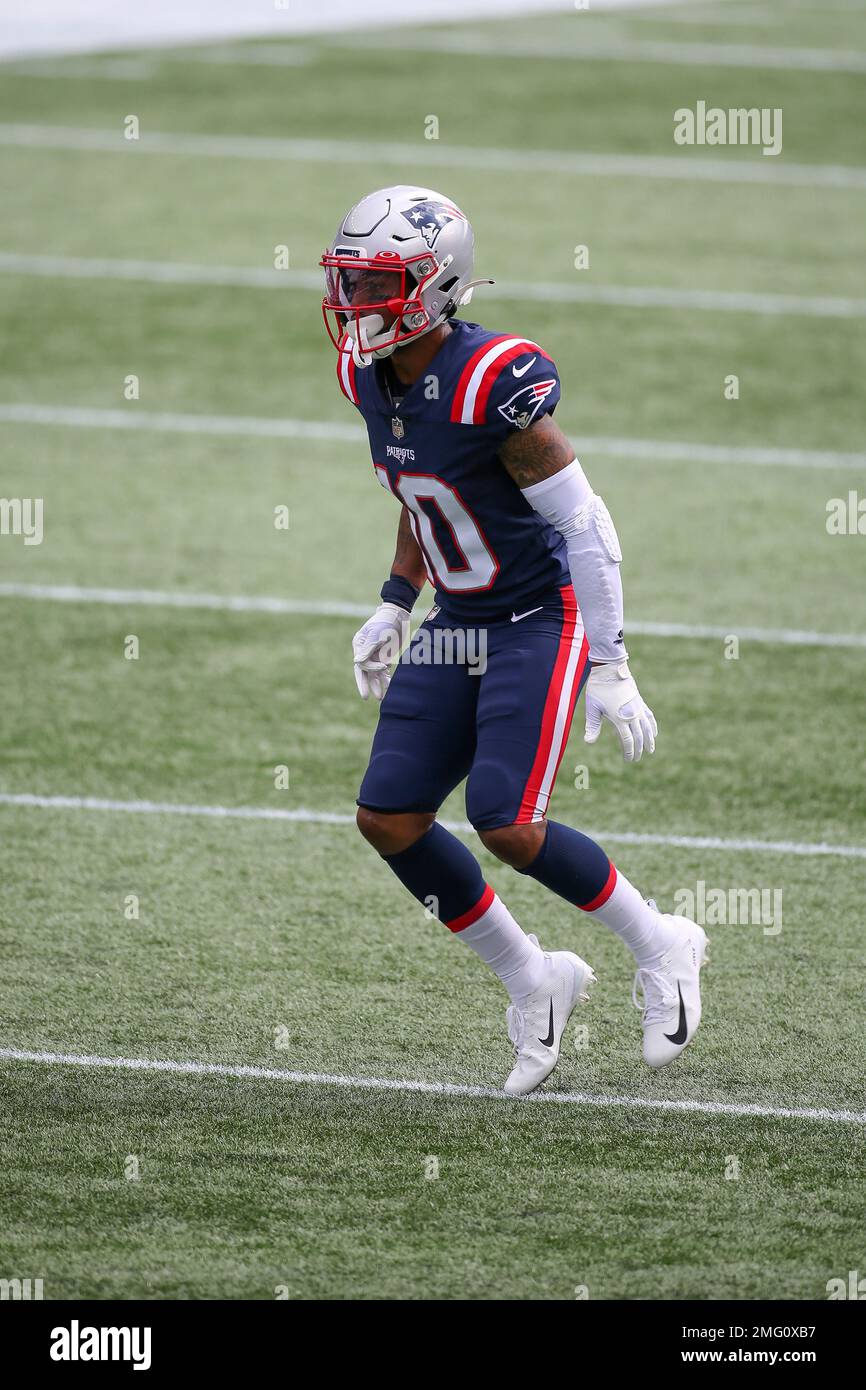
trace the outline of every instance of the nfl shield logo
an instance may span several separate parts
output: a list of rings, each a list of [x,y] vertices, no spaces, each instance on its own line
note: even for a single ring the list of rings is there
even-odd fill
[[[392,431],[395,438],[400,439],[404,438],[405,429],[403,421],[398,417],[396,416],[392,418]]]

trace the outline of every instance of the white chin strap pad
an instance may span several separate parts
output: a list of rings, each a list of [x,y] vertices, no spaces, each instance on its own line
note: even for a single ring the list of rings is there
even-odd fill
[[[370,314],[358,320],[358,339],[349,335],[349,340],[352,344],[352,356],[356,366],[363,367],[368,365],[371,358],[377,355],[388,355],[389,349],[382,352],[377,347],[375,337],[381,333],[385,322],[380,314]]]

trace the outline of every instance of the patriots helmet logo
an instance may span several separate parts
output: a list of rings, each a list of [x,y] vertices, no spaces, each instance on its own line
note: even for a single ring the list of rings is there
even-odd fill
[[[550,395],[557,383],[554,378],[522,386],[504,405],[498,407],[499,413],[511,424],[522,430],[532,422],[544,400]]]
[[[428,247],[432,250],[443,228],[461,214],[444,204],[427,201],[413,204],[410,209],[402,211],[402,215],[424,239]]]

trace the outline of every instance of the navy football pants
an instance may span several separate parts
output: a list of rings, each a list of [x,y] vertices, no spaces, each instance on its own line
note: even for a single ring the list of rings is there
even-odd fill
[[[569,732],[575,705],[589,672],[588,647],[572,586],[568,584],[550,593],[539,608],[518,619],[473,625],[475,643],[467,637],[466,650],[477,653],[479,634],[486,633],[486,669],[475,675],[468,664],[429,663],[400,659],[382,705],[369,763],[358,797],[358,805],[384,812],[436,812],[449,793],[466,777],[466,809],[469,820],[479,830],[541,820],[545,814]],[[435,629],[459,633],[462,626],[435,609],[414,636],[408,652],[420,656],[435,650]],[[442,638],[441,655],[450,645]]]

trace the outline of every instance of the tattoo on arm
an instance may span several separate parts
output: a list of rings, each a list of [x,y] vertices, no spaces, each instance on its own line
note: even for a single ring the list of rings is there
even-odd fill
[[[395,555],[391,570],[392,575],[399,575],[407,579],[419,590],[423,588],[428,577],[422,553],[411,529],[408,508],[403,504],[398,525]]]
[[[575,459],[575,454],[566,436],[550,416],[543,416],[524,431],[516,430],[506,440],[499,452],[500,459],[510,476],[522,490],[562,470]]]

